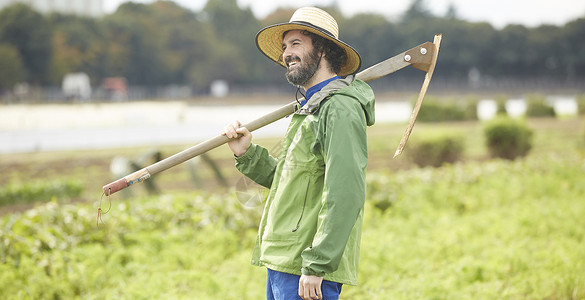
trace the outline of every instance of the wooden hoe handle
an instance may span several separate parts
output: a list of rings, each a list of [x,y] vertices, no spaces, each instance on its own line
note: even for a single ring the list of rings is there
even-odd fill
[[[174,155],[126,176],[108,184],[102,187],[104,195],[109,196],[119,191],[136,183],[139,183],[149,178],[153,175],[175,166],[197,156],[222,145],[230,141],[225,135],[220,135],[184,150]],[[438,52],[438,47],[429,42],[427,42],[408,50],[362,71],[355,76],[362,81],[371,81],[392,73],[410,65],[429,73],[429,68],[433,68],[436,61],[436,52]],[[244,125],[251,132],[263,127],[294,113],[297,108],[297,100],[285,105],[278,109]]]

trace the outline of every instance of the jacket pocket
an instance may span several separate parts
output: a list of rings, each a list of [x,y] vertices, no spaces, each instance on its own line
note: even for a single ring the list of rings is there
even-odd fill
[[[298,228],[302,228],[303,221],[307,216],[309,212],[311,199],[309,198],[310,186],[310,177],[307,171],[297,169],[288,176],[284,181],[279,182],[277,190],[274,191],[274,195],[270,195],[267,203],[265,215],[266,217],[265,226],[262,236],[262,240],[268,241],[289,240],[298,240],[299,236]]]
[[[309,190],[310,184],[310,180],[308,180],[307,183],[305,192],[304,197],[303,204],[300,215],[295,228],[291,230],[293,231],[291,232],[295,232],[299,229],[301,221],[303,217],[305,210],[306,207]]]

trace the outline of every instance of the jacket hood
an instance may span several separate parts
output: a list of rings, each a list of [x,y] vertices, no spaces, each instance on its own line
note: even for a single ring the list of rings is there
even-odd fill
[[[347,96],[359,102],[365,114],[367,126],[372,126],[375,122],[375,96],[370,86],[361,80],[357,79],[352,75],[350,75],[342,79],[338,79],[331,82],[324,87],[318,92],[313,95],[304,106],[299,109],[296,113],[301,114],[313,114],[317,112],[322,102],[328,100],[330,95],[334,93]]]

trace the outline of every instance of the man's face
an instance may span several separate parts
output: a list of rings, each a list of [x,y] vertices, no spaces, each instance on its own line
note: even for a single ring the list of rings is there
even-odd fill
[[[313,47],[311,39],[309,36],[305,35],[299,30],[291,30],[284,36],[282,45],[283,49],[283,60],[287,68],[286,77],[289,82],[294,85],[300,87],[305,86],[317,71],[319,62],[319,56]]]

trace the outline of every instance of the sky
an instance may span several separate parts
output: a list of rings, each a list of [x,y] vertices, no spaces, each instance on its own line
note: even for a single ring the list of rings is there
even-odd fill
[[[544,24],[561,25],[581,17],[585,17],[585,0],[426,0],[425,5],[436,15],[444,15],[451,3],[456,7],[459,18],[473,22],[488,22],[498,29],[510,24],[521,24],[531,28]],[[411,4],[412,0],[287,0],[236,0],[241,7],[250,7],[258,19],[272,12],[278,7],[326,6],[337,2],[343,14],[349,16],[361,12],[372,12],[384,15],[392,19],[400,16]],[[174,0],[182,6],[197,11],[202,9],[207,0]],[[103,0],[104,10],[108,14],[114,12],[118,5],[128,0]],[[156,0],[134,0],[134,2],[149,3]]]

